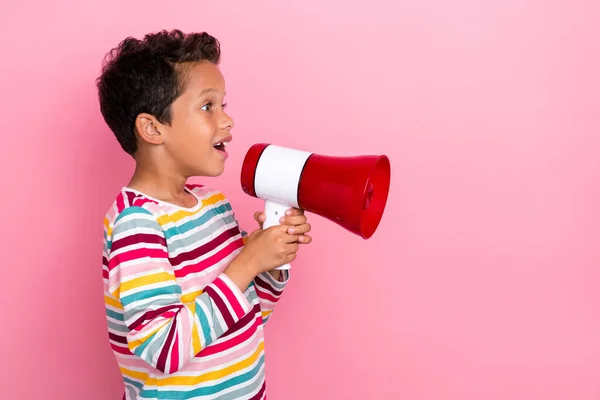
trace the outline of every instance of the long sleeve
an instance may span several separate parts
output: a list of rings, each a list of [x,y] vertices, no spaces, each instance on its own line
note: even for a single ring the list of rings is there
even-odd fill
[[[281,271],[281,275],[282,281],[277,281],[270,273],[266,272],[257,275],[254,280],[255,287],[259,300],[261,308],[263,324],[266,324],[272,314],[274,309],[282,294],[285,286],[289,280],[289,271]]]
[[[225,274],[221,274],[203,289],[202,293],[190,305],[181,301],[181,288],[176,281],[173,269],[169,261],[164,232],[152,213],[141,207],[129,207],[122,212],[114,223],[109,254],[109,291],[123,306],[125,323],[129,330],[126,334],[128,348],[136,355],[161,372],[169,374],[177,371],[187,364],[193,357],[223,334],[251,310],[251,306],[241,291]]]
[[[290,272],[286,270],[281,271],[281,281],[277,281],[269,272],[264,272],[256,276],[253,280],[261,309],[263,324],[266,324],[272,314],[277,303],[281,297],[284,289],[289,280]],[[245,243],[247,239],[247,232],[240,228],[241,234]]]

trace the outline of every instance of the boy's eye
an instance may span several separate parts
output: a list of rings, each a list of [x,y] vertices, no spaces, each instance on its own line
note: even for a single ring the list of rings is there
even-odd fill
[[[205,111],[210,111],[210,109],[212,105],[211,103],[208,103],[204,105],[200,108]]]

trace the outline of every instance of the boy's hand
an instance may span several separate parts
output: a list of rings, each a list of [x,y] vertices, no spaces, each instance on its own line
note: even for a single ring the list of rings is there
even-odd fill
[[[231,262],[226,268],[224,272],[242,291],[245,291],[249,284],[254,278],[258,274],[269,271],[274,278],[280,280],[280,271],[274,269],[280,266],[294,261],[299,247],[298,236],[288,234],[287,230],[291,227],[286,225],[276,225],[266,229],[258,229],[250,233],[242,250]]]
[[[283,225],[289,225],[287,233],[291,235],[298,235],[297,243],[304,244],[308,244],[312,241],[312,237],[306,234],[311,231],[311,226],[307,223],[307,219],[304,214],[304,210],[296,208],[292,208],[286,211],[286,216],[281,218],[279,222]],[[255,212],[254,217],[260,228],[263,229],[263,224],[266,218],[265,214],[262,212]],[[279,270],[273,269],[268,271],[276,280],[281,281],[281,271]]]
[[[312,241],[312,237],[306,234],[311,231],[311,226],[308,222],[303,210],[296,208],[291,208],[286,212],[286,216],[281,218],[279,222],[283,225],[289,225],[288,234],[298,236],[298,242],[302,244],[308,244]],[[265,214],[262,212],[255,212],[254,217],[260,228],[263,229],[263,224],[266,218]]]
[[[243,250],[226,268],[225,272],[240,289],[244,291],[257,274],[268,271],[276,280],[281,280],[281,271],[274,268],[294,261],[300,244],[309,244],[313,239],[307,234],[311,229],[303,210],[292,208],[286,212],[286,216],[281,218],[280,225],[273,226],[263,231],[263,224],[266,216],[261,212],[255,213],[254,217],[260,227],[249,235]]]

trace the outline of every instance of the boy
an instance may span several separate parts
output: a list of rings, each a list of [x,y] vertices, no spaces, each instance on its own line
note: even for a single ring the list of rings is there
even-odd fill
[[[248,236],[239,227],[228,200],[219,191],[185,182],[192,176],[218,176],[223,172],[233,121],[224,111],[225,82],[219,68],[220,48],[217,40],[206,33],[186,34],[176,30],[146,35],[143,40],[128,38],[110,52],[98,82],[100,106],[104,118],[123,149],[135,159],[136,167],[130,182],[121,191],[105,217],[103,267],[106,311],[110,342],[120,367],[125,385],[124,399],[266,399],[265,386],[263,329],[290,276],[274,269],[294,260],[300,243],[307,244],[313,240],[307,234],[311,228],[301,210],[289,210],[281,225],[264,230],[258,229]],[[260,228],[265,216],[256,212],[255,216]]]

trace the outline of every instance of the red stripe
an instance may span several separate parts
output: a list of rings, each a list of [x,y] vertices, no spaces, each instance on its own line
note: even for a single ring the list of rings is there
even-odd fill
[[[121,193],[117,196],[116,201],[117,209],[118,213],[120,213],[124,210],[125,206],[123,194]]]
[[[170,305],[166,306],[153,310],[148,311],[130,325],[128,326],[130,330],[138,330],[137,327],[141,325],[151,321],[159,316],[168,315],[172,315],[168,312],[174,311],[172,312],[177,312],[184,306],[180,304]]]
[[[239,301],[235,295],[233,291],[221,278],[218,278],[212,283],[216,286],[221,290],[231,305],[238,319],[242,317],[246,314],[244,310]]]
[[[233,242],[232,242],[224,248],[213,255],[197,263],[186,266],[180,269],[175,270],[175,275],[179,278],[187,276],[188,274],[200,272],[216,264],[236,250],[243,247],[243,240],[241,238]],[[188,255],[191,253],[185,253],[180,256]],[[194,257],[190,257],[191,260]]]
[[[137,233],[130,235],[126,236],[113,242],[111,246],[111,252],[114,252],[119,249],[132,245],[159,244],[166,247],[166,241],[164,237],[158,234]]]
[[[173,345],[173,349],[171,353],[171,360],[170,371],[177,371],[178,369],[179,357],[179,348],[178,344],[179,340],[179,335],[175,335],[175,340]]]
[[[260,325],[262,322],[262,316],[260,304],[255,304],[252,310],[238,321],[236,324],[222,335],[221,338],[225,338],[228,336],[232,335],[240,330],[248,324],[254,320],[258,321]]]
[[[157,263],[163,263],[168,266],[167,253],[164,249],[156,249],[140,248],[138,249],[134,249],[118,255],[112,259],[109,265],[110,270],[114,269],[118,264],[130,261],[135,260],[146,258],[151,258]]]
[[[160,371],[164,373],[169,372],[174,372],[177,370],[166,371],[166,361],[170,351],[171,353],[171,357],[176,359],[176,365],[178,365],[178,355],[176,350],[171,348],[172,346],[176,332],[177,324],[177,319],[172,319],[170,328],[166,339],[162,347],[162,349],[158,359],[156,368]]]
[[[117,335],[113,333],[109,332],[109,339],[115,342],[123,344],[127,344],[127,339],[126,337]]]
[[[263,288],[268,291],[272,294],[279,297],[282,293],[282,290],[278,290],[274,287],[272,286],[271,282],[267,281],[267,278],[263,278],[262,276],[258,275],[254,280],[256,284],[262,288]]]
[[[108,279],[109,279],[109,262],[107,258],[103,256],[102,258],[102,262],[103,268],[102,270],[103,278]]]
[[[192,250],[188,252],[182,253],[170,259],[173,266],[176,266],[182,263],[182,262],[192,260],[212,251],[219,246],[231,238],[239,235],[239,229],[236,225],[230,229],[223,232],[209,242],[201,246],[197,247]]]
[[[115,352],[126,355],[129,355],[134,354],[128,349],[130,348],[125,347],[125,348],[116,344],[112,343],[111,342],[111,347]]]
[[[265,300],[276,303],[278,300],[278,298],[273,296],[269,293],[266,293],[261,290],[258,288],[256,288],[256,292],[259,298]]]
[[[128,204],[131,205],[133,205],[136,194],[132,192],[127,191],[126,194],[128,200]]]
[[[135,200],[134,205],[138,207],[143,207],[146,203],[159,204],[155,201],[151,200],[144,197],[139,197]]]
[[[202,350],[196,357],[203,357],[213,355],[225,351],[234,347],[250,339],[250,337],[257,332],[256,327],[261,323],[258,319],[254,318],[253,314],[249,314],[251,318],[250,317],[250,321],[247,321],[245,317],[246,323],[242,324],[239,323],[235,325],[237,329],[228,332],[228,335],[241,329],[248,325],[251,321],[253,326],[250,327],[245,331],[240,334],[220,343],[211,345]]]
[[[205,289],[205,293],[207,293],[211,298],[216,305],[224,319],[227,326],[230,327],[234,324],[234,320],[227,307],[225,303],[223,298],[219,295],[211,285],[207,285]]]
[[[198,184],[190,183],[185,185],[188,189],[192,190],[197,189],[204,187],[204,185],[202,184]]]

